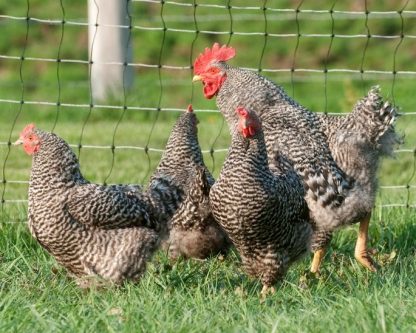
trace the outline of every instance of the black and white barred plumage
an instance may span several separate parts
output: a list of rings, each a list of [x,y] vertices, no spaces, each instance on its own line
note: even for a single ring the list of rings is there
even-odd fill
[[[189,186],[186,197],[177,210],[171,220],[169,238],[167,242],[169,258],[176,259],[180,256],[186,258],[205,259],[211,255],[215,255],[220,253],[225,254],[231,244],[227,235],[214,219],[209,204],[209,194],[211,186],[205,173],[205,167],[199,166],[195,166],[191,184]]]
[[[369,269],[375,271],[375,265],[367,251],[368,227],[376,189],[376,172],[380,156],[390,151],[395,144],[400,141],[394,131],[393,123],[396,117],[396,113],[390,104],[384,104],[378,94],[378,89],[373,89],[363,101],[358,104],[352,115],[338,119],[330,116],[320,116],[311,112],[288,96],[284,90],[270,80],[254,72],[230,66],[224,62],[236,55],[233,48],[215,43],[211,49],[207,48],[194,62],[194,81],[201,80],[204,86],[204,95],[208,98],[217,97],[217,105],[229,123],[237,121],[232,110],[242,105],[255,111],[262,120],[267,148],[269,156],[274,156],[273,152],[278,152],[277,157],[285,165],[292,166],[301,177],[306,191],[305,196],[314,226],[314,251],[316,250],[311,270],[316,272],[323,257],[325,247],[329,242],[333,231],[337,228],[359,221],[360,225],[355,252],[356,258]],[[269,160],[272,171],[275,163],[274,158]]]
[[[357,104],[350,115],[343,117],[315,114],[297,103],[287,95],[283,89],[269,80],[251,71],[231,67],[223,62],[217,65],[225,71],[226,78],[217,95],[217,105],[229,122],[235,121],[235,116],[229,110],[241,104],[250,106],[261,118],[263,125],[268,153],[278,151],[291,162],[304,181],[306,192],[306,199],[316,223],[329,228],[334,228],[357,221],[373,205],[376,187],[376,173],[381,155],[391,155],[392,149],[400,140],[394,130],[393,125],[397,115],[395,108],[388,103],[384,103],[377,87],[370,90],[367,96]],[[357,191],[362,191],[363,195],[371,197],[370,202],[363,202],[357,198]],[[356,209],[363,204],[368,206],[364,209]],[[321,216],[317,211],[324,212],[326,216]]]
[[[103,186],[89,183],[81,174],[77,158],[65,141],[54,134],[33,128],[32,134],[39,143],[39,150],[33,154],[31,173],[29,187],[29,200],[28,212],[30,232],[47,251],[74,276],[81,282],[83,277],[98,277],[118,284],[126,280],[137,280],[145,270],[146,263],[157,248],[159,243],[158,229],[159,225],[153,208],[146,196],[140,189],[134,186],[124,185]]]
[[[319,115],[311,112],[291,99],[281,87],[251,71],[231,67],[224,63],[217,64],[226,73],[226,78],[217,95],[217,105],[229,121],[236,121],[228,110],[241,104],[250,106],[262,119],[268,152],[279,151],[281,155],[291,163],[303,180],[306,192],[305,198],[307,202],[314,228],[312,251],[324,248],[329,244],[333,232],[338,228],[368,219],[374,205],[377,183],[376,174],[381,156],[392,151],[392,147],[400,141],[392,126],[396,118],[396,111],[390,104],[383,102],[378,89],[372,89],[366,97],[356,105],[353,113],[345,117]],[[368,256],[366,246],[362,244],[356,248],[356,258],[370,269],[375,270],[375,265]],[[367,234],[367,229],[360,234]]]
[[[270,156],[276,149],[285,158],[290,161],[303,180],[306,192],[305,197],[308,203],[315,203],[325,210],[331,210],[340,206],[353,186],[353,182],[339,167],[334,160],[329,149],[324,133],[319,128],[319,120],[316,114],[311,112],[297,103],[286,94],[282,88],[271,81],[251,71],[232,67],[224,63],[217,63],[218,67],[225,72],[226,78],[217,95],[217,105],[229,123],[235,122],[235,115],[229,110],[235,110],[238,106],[243,105],[257,113],[261,119],[263,126],[267,149]]]
[[[197,118],[190,105],[188,111],[183,113],[176,122],[171,132],[164,152],[160,162],[151,180],[151,184],[157,184],[159,177],[170,178],[170,185],[179,189],[180,197],[172,206],[172,212],[168,220],[169,238],[164,242],[170,258],[175,260],[179,257],[204,259],[210,255],[227,251],[229,244],[226,234],[213,218],[209,208],[209,190],[214,183],[214,179],[204,163],[202,153],[199,145],[197,133]]]
[[[388,102],[384,102],[380,94],[380,90],[378,86],[371,89],[365,97],[356,103],[352,112],[345,116],[340,116],[320,114],[318,118],[320,122],[320,128],[324,132],[332,154],[336,162],[355,183],[354,187],[351,191],[344,204],[336,212],[335,219],[331,216],[323,216],[314,220],[318,221],[322,218],[333,219],[333,225],[316,224],[317,231],[313,243],[313,248],[318,249],[327,244],[331,238],[332,233],[336,227],[357,222],[372,211],[375,202],[377,187],[377,173],[381,157],[386,156],[392,156],[394,147],[401,143],[402,139],[395,131],[394,124],[397,117],[397,110]],[[320,214],[316,211],[315,215]]]
[[[308,220],[308,210],[304,197],[304,189],[301,181],[293,169],[277,173],[272,172],[268,165],[268,156],[260,123],[254,112],[249,112],[249,116],[257,122],[256,131],[253,137],[243,137],[236,123],[230,124],[232,132],[232,142],[219,177],[210,192],[210,199],[212,212],[215,218],[224,228],[240,254],[244,268],[249,275],[260,279],[266,289],[284,277],[289,265],[308,251],[312,230]]]

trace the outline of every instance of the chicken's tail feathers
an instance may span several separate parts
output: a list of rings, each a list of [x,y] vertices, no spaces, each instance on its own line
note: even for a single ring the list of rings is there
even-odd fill
[[[385,102],[379,110],[379,117],[381,121],[384,125],[384,130],[380,131],[379,135],[377,138],[377,146],[379,150],[382,155],[393,156],[394,148],[396,147],[404,142],[404,136],[398,133],[395,128],[395,121],[400,115],[397,110],[399,110],[388,102]]]
[[[380,152],[384,155],[392,156],[395,147],[403,143],[403,136],[398,133],[395,129],[395,123],[400,115],[399,111],[398,113],[399,107],[395,106],[388,101],[384,101],[380,95],[380,90],[379,86],[371,88],[367,96],[377,101],[372,109],[378,118],[378,130],[375,135],[375,142]],[[375,96],[372,98],[373,94]]]
[[[365,97],[356,103],[352,115],[361,125],[366,131],[366,135],[374,146],[384,155],[391,155],[395,146],[402,143],[403,139],[396,131],[394,126],[396,121],[399,116],[398,108],[389,102],[383,100],[380,87],[378,85],[371,88]]]
[[[381,90],[378,85],[371,88],[367,94],[362,100],[368,110],[373,113],[380,126],[380,132],[383,132],[383,129],[386,130],[394,124],[398,116],[397,108],[387,101],[384,101],[381,95]]]

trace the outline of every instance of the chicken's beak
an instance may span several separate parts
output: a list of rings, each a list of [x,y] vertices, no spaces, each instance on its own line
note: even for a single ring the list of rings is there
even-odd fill
[[[198,75],[195,75],[192,80],[192,82],[202,81],[202,76]]]
[[[11,144],[14,145],[15,145],[15,146],[23,144],[23,141],[20,137],[18,140]]]

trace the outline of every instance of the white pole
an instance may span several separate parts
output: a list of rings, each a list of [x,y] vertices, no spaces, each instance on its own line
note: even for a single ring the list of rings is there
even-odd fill
[[[115,65],[107,63],[130,63],[132,58],[132,52],[131,43],[129,37],[130,31],[127,27],[131,24],[128,14],[128,0],[88,0],[89,40],[89,60],[92,61],[90,76],[93,102],[105,100],[110,95],[119,99],[123,98],[123,89],[127,89],[131,87],[133,78],[133,70],[131,66]],[[124,28],[113,26],[128,26]]]

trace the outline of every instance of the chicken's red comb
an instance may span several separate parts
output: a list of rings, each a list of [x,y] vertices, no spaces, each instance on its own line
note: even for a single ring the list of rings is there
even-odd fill
[[[24,137],[25,136],[30,133],[35,129],[35,125],[32,123],[25,126],[25,127],[20,134],[20,136]]]
[[[193,109],[192,104],[189,104],[187,108],[187,112],[193,112]]]
[[[244,118],[248,118],[249,114],[247,110],[243,107],[239,107],[236,109],[236,113],[242,117]]]
[[[196,59],[194,63],[194,73],[198,75],[205,71],[207,65],[211,63],[213,60],[218,61],[226,61],[234,57],[236,53],[234,48],[226,46],[227,45],[220,46],[219,43],[214,43],[211,49],[209,48],[205,48],[205,51],[199,55]]]
[[[238,124],[238,128],[241,133],[244,137],[249,138],[253,137],[256,133],[259,127],[258,121],[254,118],[250,117],[250,114],[248,110],[243,107],[237,107],[236,112],[238,114],[240,118]]]

